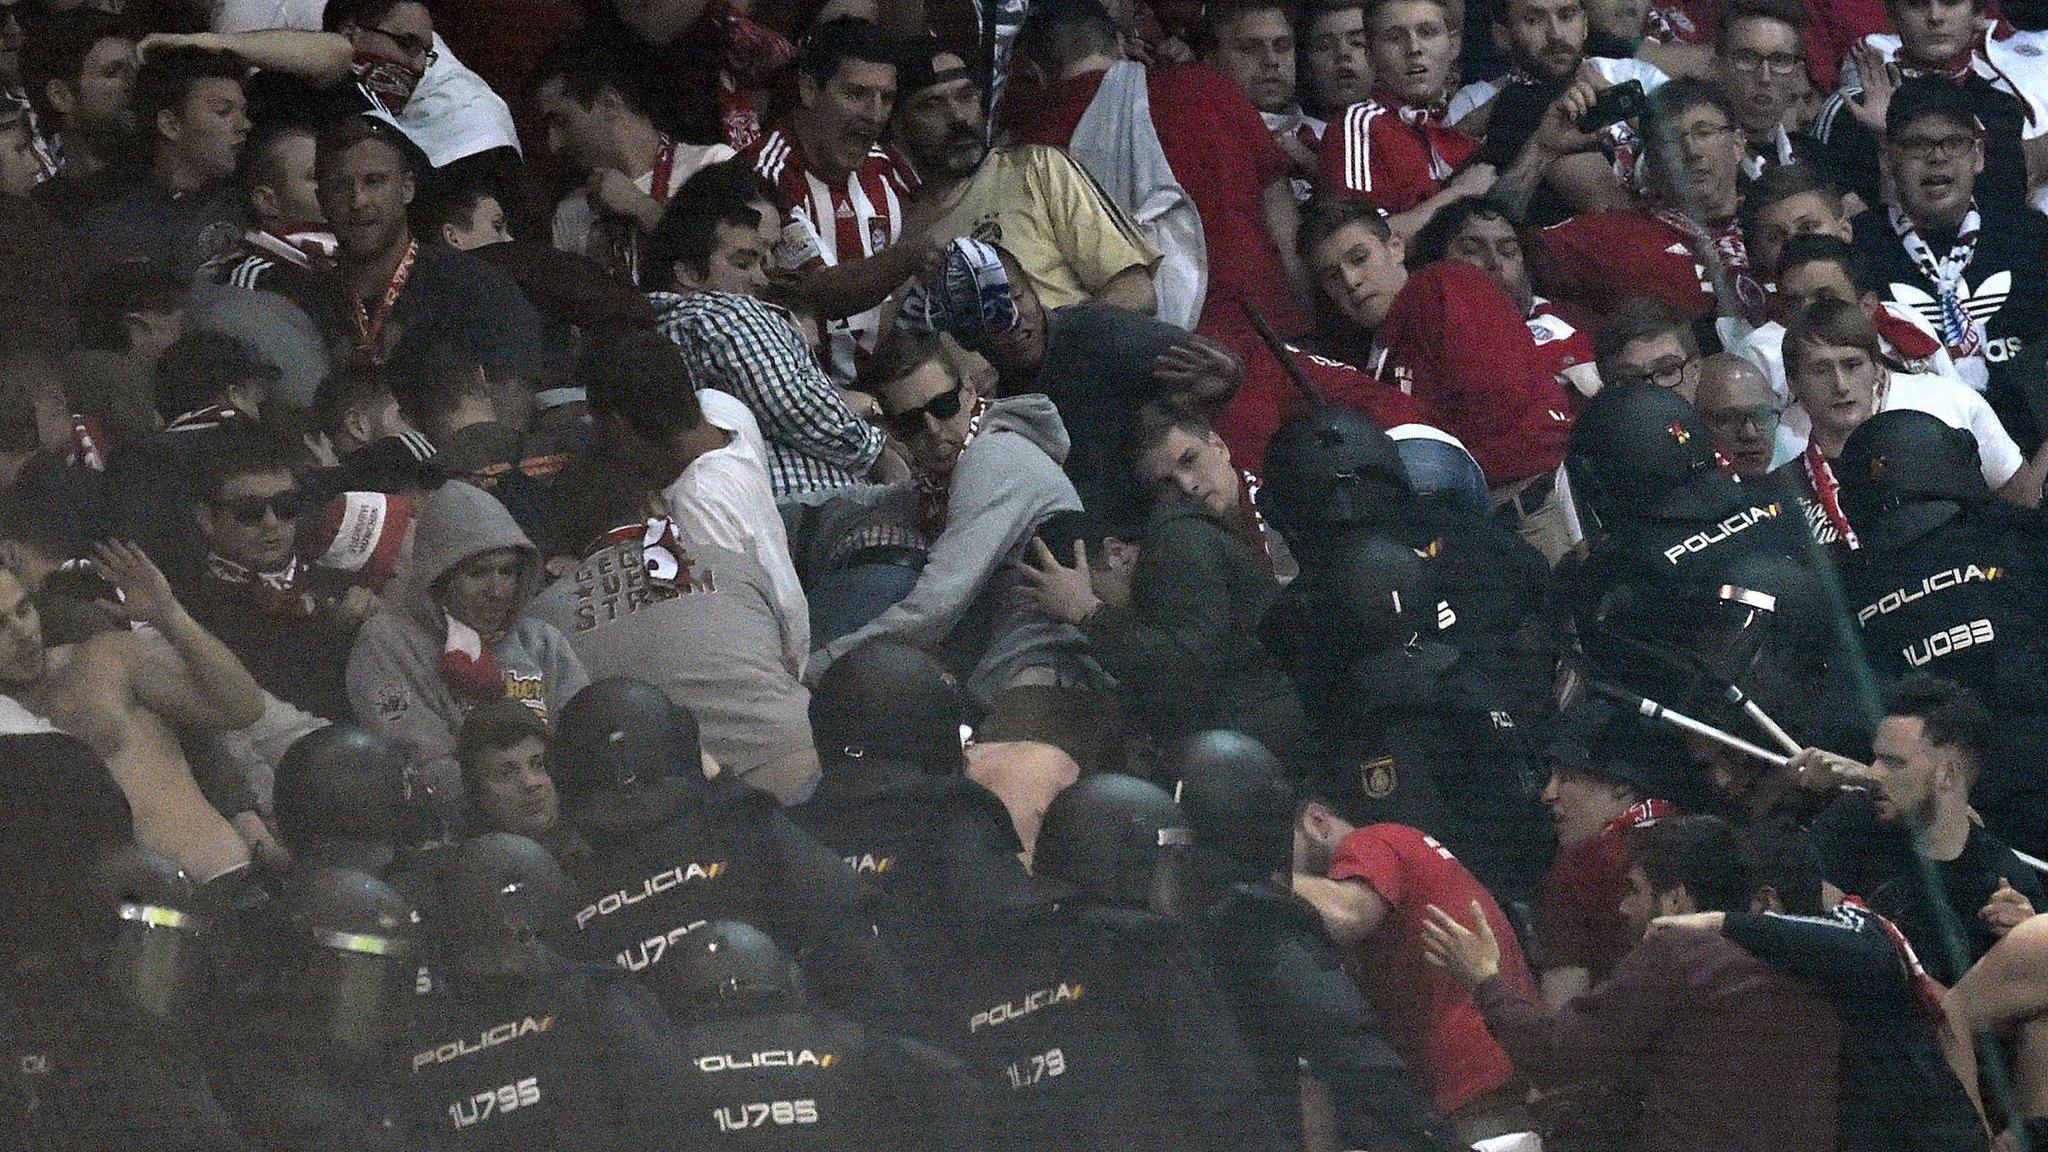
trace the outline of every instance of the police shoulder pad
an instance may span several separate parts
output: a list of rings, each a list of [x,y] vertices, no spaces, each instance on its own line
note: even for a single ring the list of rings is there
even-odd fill
[[[1084,920],[1101,927],[1117,937],[1134,942],[1156,946],[1169,944],[1181,938],[1183,931],[1179,923],[1171,918],[1143,909],[1120,908],[1103,905],[1090,905],[1082,914]]]

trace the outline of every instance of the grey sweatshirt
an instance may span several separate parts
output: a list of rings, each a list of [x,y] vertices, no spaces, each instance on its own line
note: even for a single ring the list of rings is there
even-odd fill
[[[443,813],[459,813],[463,801],[455,748],[464,709],[443,678],[439,666],[446,642],[446,621],[434,590],[444,576],[470,559],[495,549],[516,548],[522,556],[522,596],[529,602],[542,575],[538,552],[497,499],[467,483],[451,480],[428,498],[416,524],[413,555],[391,586],[384,608],[363,626],[352,651],[345,679],[352,709],[364,727],[407,742]],[[541,707],[551,716],[590,681],[569,642],[551,625],[522,614],[488,647],[506,681],[507,694]]]
[[[946,527],[930,547],[928,561],[910,594],[867,625],[813,654],[807,676],[814,682],[834,660],[871,639],[887,637],[933,648],[943,645],[956,664],[972,668],[966,687],[983,708],[989,707],[1018,671],[1039,663],[1072,669],[1086,645],[1085,635],[1071,626],[1003,601],[1014,579],[1010,568],[1037,527],[1055,512],[1081,509],[1079,498],[1061,467],[1071,441],[1053,402],[1044,395],[1027,394],[994,401],[978,432],[959,455],[951,480]]]

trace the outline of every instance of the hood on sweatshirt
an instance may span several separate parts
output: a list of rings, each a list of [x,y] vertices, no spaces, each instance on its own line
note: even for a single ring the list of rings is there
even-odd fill
[[[537,590],[542,572],[537,550],[502,503],[488,493],[463,481],[449,481],[428,496],[416,522],[413,552],[408,566],[402,573],[396,597],[407,613],[438,634],[443,625],[443,611],[434,598],[434,588],[447,574],[473,558],[497,549],[512,548],[520,552],[522,606]]]
[[[977,437],[999,432],[1010,432],[1023,436],[1046,453],[1054,462],[1063,464],[1071,445],[1071,439],[1054,402],[1045,394],[1029,393],[994,400],[984,416]]]

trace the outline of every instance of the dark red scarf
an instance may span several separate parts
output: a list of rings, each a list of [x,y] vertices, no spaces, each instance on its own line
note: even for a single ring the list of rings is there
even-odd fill
[[[983,421],[992,403],[987,398],[976,398],[966,439],[960,450],[943,470],[920,470],[914,473],[912,479],[918,498],[919,527],[928,542],[936,542],[947,524],[952,474],[967,446],[979,432]]]

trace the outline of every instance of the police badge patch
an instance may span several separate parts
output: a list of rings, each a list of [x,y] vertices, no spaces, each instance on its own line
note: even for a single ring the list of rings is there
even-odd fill
[[[1388,756],[1365,762],[1360,767],[1360,780],[1362,791],[1367,798],[1374,800],[1384,800],[1393,794],[1399,784],[1394,757]]]
[[[409,695],[403,684],[388,684],[378,691],[375,703],[378,714],[386,720],[395,720],[404,714],[409,706]]]

